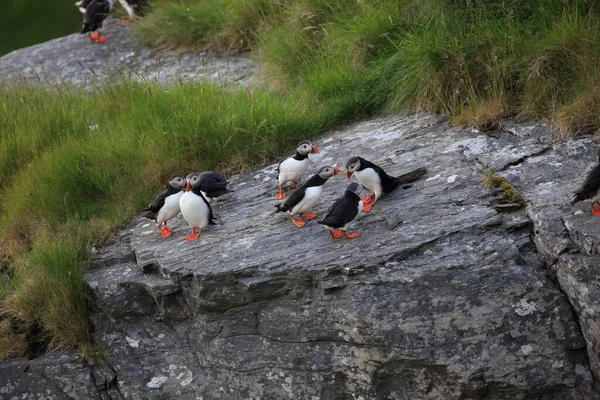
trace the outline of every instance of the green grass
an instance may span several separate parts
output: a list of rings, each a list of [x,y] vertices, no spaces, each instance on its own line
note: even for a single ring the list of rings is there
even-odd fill
[[[163,188],[168,177],[175,173],[187,174],[193,171],[214,169],[227,173],[243,171],[289,151],[298,142],[346,120],[349,115],[343,110],[345,103],[332,100],[323,102],[300,90],[289,94],[257,91],[249,98],[245,90],[227,90],[204,84],[171,87],[167,90],[151,84],[124,83],[90,96],[74,90],[29,88],[0,89],[0,105],[2,170],[0,226],[1,236],[0,268],[5,278],[2,288],[3,337],[24,341],[24,332],[39,332],[35,340],[42,340],[49,349],[68,348],[90,342],[86,321],[87,301],[86,289],[82,282],[82,270],[92,245],[107,238],[115,229],[130,220]],[[0,353],[9,356],[14,355],[14,345],[6,346]]]
[[[564,134],[600,128],[600,4],[590,0],[371,0],[155,0],[153,12],[135,25],[139,36],[155,46],[177,49],[208,49],[231,53],[249,50],[263,66],[265,90],[254,89],[250,100],[244,90],[225,90],[209,85],[176,86],[166,89],[150,84],[121,83],[90,96],[71,89],[0,88],[0,272],[1,276],[0,357],[26,351],[25,341],[40,340],[50,349],[83,346],[89,342],[86,314],[89,302],[80,276],[91,246],[104,239],[129,220],[161,190],[170,174],[212,169],[226,173],[243,171],[288,152],[296,143],[336,125],[370,115],[416,109],[447,115],[457,125],[501,130],[503,119],[510,116],[551,121]]]
[[[510,115],[551,121],[565,135],[600,127],[600,95],[598,90],[600,63],[600,3],[593,0],[491,0],[390,0],[368,1],[344,0],[298,0],[267,2],[263,0],[161,1],[153,14],[140,23],[137,29],[146,40],[158,46],[210,49],[230,52],[251,49],[268,70],[268,82],[275,88],[308,88],[314,93],[325,98],[332,93],[346,92],[349,97],[362,97],[354,106],[368,104],[377,109],[393,112],[417,109],[458,117],[460,124],[501,126],[500,119]],[[484,107],[499,100],[505,103],[504,112],[488,113],[489,121],[481,121]],[[361,85],[361,92],[356,92],[355,85]]]

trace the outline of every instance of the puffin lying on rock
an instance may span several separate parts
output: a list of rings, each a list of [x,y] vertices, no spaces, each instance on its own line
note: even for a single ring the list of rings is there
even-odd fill
[[[600,216],[600,201],[598,201],[597,197],[600,187],[600,146],[597,150],[598,163],[588,174],[583,184],[574,194],[571,204],[573,205],[578,202],[583,200],[592,199],[591,211],[595,216]]]
[[[279,187],[279,193],[275,198],[276,200],[280,200],[286,197],[282,190],[283,186],[288,182],[293,182],[296,188],[299,187],[298,183],[308,168],[309,164],[308,154],[318,154],[319,152],[318,148],[309,141],[304,141],[299,143],[296,150],[296,154],[280,162],[277,169],[277,176]]]
[[[229,183],[224,176],[216,172],[207,171],[205,172],[199,173],[200,179],[200,190],[203,196],[210,202],[214,201],[216,199],[225,196],[232,191],[226,188]]]
[[[294,215],[300,215],[301,218],[310,219],[316,218],[318,215],[316,212],[308,214],[304,213],[308,211],[317,203],[321,195],[323,184],[332,176],[341,174],[341,170],[338,167],[326,166],[320,169],[317,174],[308,179],[301,187],[294,191],[284,203],[274,206],[278,209],[274,212],[289,212],[291,221],[298,227],[303,227],[306,223],[303,219],[295,220]]]
[[[347,233],[346,228],[363,210],[364,205],[359,195],[360,191],[360,184],[353,182],[347,186],[344,196],[335,201],[322,221],[317,222],[323,225],[329,230],[331,237],[335,239],[339,238],[343,235],[347,238],[351,239],[359,236],[360,232]]]
[[[417,179],[427,173],[426,168],[421,168],[412,172],[399,177],[389,176],[382,168],[363,158],[359,157],[352,157],[347,161],[346,166],[347,169],[346,174],[349,180],[354,173],[360,183],[373,193],[362,200],[364,204],[363,211],[368,213],[374,204],[376,204],[381,196],[392,191],[400,185]]]
[[[185,192],[181,197],[179,202],[182,215],[192,228],[191,234],[184,239],[188,241],[193,241],[197,239],[205,228],[209,225],[216,225],[210,204],[202,194],[200,188],[201,179],[199,174],[195,173],[186,176],[186,185]],[[195,229],[199,229],[198,233]]]
[[[186,182],[182,175],[173,175],[170,179],[167,185],[167,189],[155,198],[153,202],[147,208],[143,210],[145,212],[144,217],[155,220],[159,231],[164,238],[168,238],[172,233],[172,229],[167,227],[167,222],[179,214],[180,210],[179,202],[183,192],[182,190]]]
[[[89,1],[83,0],[80,5],[80,11],[85,4],[84,22],[81,32],[83,34],[89,33],[89,39],[95,41],[98,43],[102,43],[106,42],[107,38],[106,36],[101,36],[98,30],[101,28],[104,21],[109,15],[113,5],[112,0],[93,0]]]

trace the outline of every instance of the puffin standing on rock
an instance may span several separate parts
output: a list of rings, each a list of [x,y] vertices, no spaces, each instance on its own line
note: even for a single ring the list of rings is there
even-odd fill
[[[279,185],[279,192],[275,199],[280,200],[286,197],[282,190],[283,186],[288,182],[293,182],[297,190],[299,186],[298,183],[308,168],[309,164],[308,154],[312,153],[319,154],[319,149],[309,141],[304,141],[299,143],[296,150],[296,154],[280,162],[277,169],[277,177]]]
[[[364,204],[359,195],[360,191],[360,185],[355,182],[351,182],[347,187],[343,197],[335,201],[322,221],[318,221],[318,223],[325,226],[329,231],[331,237],[335,239],[339,238],[343,235],[349,239],[355,238],[359,236],[360,232],[347,233],[346,228],[363,210]]]
[[[597,200],[597,195],[600,188],[600,146],[597,150],[598,163],[588,174],[583,184],[574,194],[571,204],[573,205],[578,202],[588,199],[592,199],[591,211],[595,216],[600,216],[600,201]]]
[[[145,209],[142,211],[146,212],[143,216],[150,219],[154,219],[158,225],[158,230],[165,239],[172,235],[172,229],[167,227],[167,221],[168,221],[178,215],[180,211],[180,207],[179,203],[180,199],[183,194],[182,190],[186,182],[182,175],[173,175],[170,179],[167,185],[167,189],[155,198],[153,202]]]
[[[107,38],[106,36],[100,36],[99,29],[101,28],[104,21],[109,15],[113,5],[112,0],[93,0],[89,1],[83,0],[79,6],[80,9],[85,8],[83,27],[81,33],[84,34],[89,33],[89,39],[95,41],[100,44],[106,42]]]
[[[198,239],[203,229],[210,225],[216,225],[213,216],[212,210],[208,202],[201,193],[200,186],[201,178],[199,174],[194,173],[186,176],[186,186],[185,191],[180,199],[180,206],[181,212],[185,220],[189,223],[192,228],[192,233],[188,236],[184,240],[191,241]],[[195,229],[199,229],[198,233]]]
[[[378,200],[382,195],[391,192],[401,184],[406,184],[419,178],[427,173],[426,167],[421,168],[399,177],[390,176],[380,167],[367,160],[360,157],[351,157],[346,164],[346,174],[349,180],[354,173],[360,183],[373,193],[361,200],[364,202],[363,212],[369,212],[374,204],[376,204]]]
[[[320,169],[317,174],[308,179],[300,188],[294,191],[284,203],[275,205],[277,209],[275,212],[283,212],[288,211],[292,222],[298,227],[302,227],[307,223],[301,219],[297,220],[293,218],[296,215],[300,215],[301,218],[312,219],[318,216],[317,212],[306,214],[318,201],[322,192],[322,186],[332,176],[341,174],[341,170],[338,167],[326,166]]]
[[[200,179],[200,190],[203,196],[210,202],[231,192],[232,191],[226,188],[229,183],[224,176],[216,172],[207,171],[205,172],[199,173]]]

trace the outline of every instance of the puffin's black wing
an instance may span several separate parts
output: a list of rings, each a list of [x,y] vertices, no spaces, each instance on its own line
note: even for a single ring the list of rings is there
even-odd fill
[[[215,172],[205,172],[200,175],[200,190],[206,193],[211,197],[218,197],[223,195],[231,191],[226,188],[229,182],[221,175]]]
[[[576,202],[592,198],[597,194],[600,188],[600,164],[598,164],[589,172],[584,182],[580,188],[575,192],[571,204],[575,204]]]
[[[143,216],[150,219],[155,219],[156,215],[159,211],[164,205],[166,197],[172,194],[168,189],[159,195],[150,203],[148,207],[141,211],[147,212]]]
[[[284,203],[275,206],[279,212],[284,212],[292,209],[304,198],[306,191],[306,187],[303,185],[298,189],[293,192]]]
[[[92,0],[87,6],[86,11],[84,15],[84,24],[81,33],[85,33],[92,32],[100,28],[103,22],[109,14],[111,9],[110,1],[106,0]]]
[[[360,201],[360,197],[350,191],[350,194],[346,193],[343,198],[336,200],[323,220],[317,223],[325,225],[335,229],[341,228],[353,220],[358,215],[358,202]]]

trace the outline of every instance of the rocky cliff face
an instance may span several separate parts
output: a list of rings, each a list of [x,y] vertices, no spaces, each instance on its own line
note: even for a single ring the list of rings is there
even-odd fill
[[[364,121],[327,134],[316,142],[322,153],[312,158],[310,173],[326,163],[343,166],[348,157],[359,154],[397,175],[425,165],[429,174],[409,187],[391,193],[354,224],[360,238],[334,240],[314,220],[299,230],[281,214],[274,215],[275,165],[230,179],[234,194],[214,207],[221,224],[206,230],[197,242],[184,242],[189,229],[180,216],[173,222],[174,236],[164,240],[149,220],[137,218],[111,242],[96,249],[86,277],[94,297],[93,323],[96,338],[106,355],[102,364],[92,365],[71,353],[0,363],[0,399],[27,395],[57,399],[75,398],[192,399],[460,399],[600,399],[596,378],[600,377],[600,301],[597,270],[600,239],[600,220],[590,214],[588,204],[568,205],[571,195],[593,163],[596,144],[589,138],[554,142],[552,130],[540,124],[509,124],[495,139],[477,131],[453,129],[443,118],[429,115],[409,115]],[[517,212],[499,213],[491,207],[496,194],[480,185],[486,165],[500,173],[519,190],[527,205]],[[334,199],[342,194],[347,181],[343,176],[331,178],[316,209],[322,216]],[[6,57],[16,57],[14,52],[0,60],[0,68],[7,68]]]

